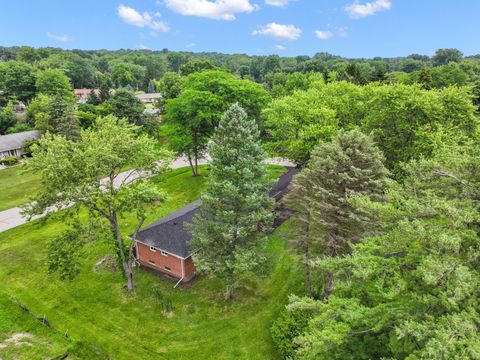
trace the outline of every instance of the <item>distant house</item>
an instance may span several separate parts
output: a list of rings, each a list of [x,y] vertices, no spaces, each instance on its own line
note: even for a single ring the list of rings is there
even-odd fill
[[[192,247],[190,243],[192,236],[188,229],[186,229],[186,224],[191,223],[202,202],[198,200],[151,224],[139,231],[133,241],[135,241],[136,259],[140,265],[159,271],[179,280],[184,282],[192,279],[195,274],[195,267],[192,256],[198,249]],[[289,168],[287,173],[280,177],[280,178],[268,194],[277,201],[288,191],[288,187],[293,177],[298,171],[294,168]]]
[[[28,131],[0,136],[0,158],[10,157],[14,157],[19,158],[23,157],[23,152],[22,148],[27,140],[36,139],[40,138],[40,133],[37,131]]]
[[[156,116],[160,115],[161,111],[158,109],[144,109],[143,113],[146,115]]]
[[[142,103],[147,104],[153,104],[155,100],[160,98],[163,96],[159,93],[147,93],[143,94],[135,94],[135,95]]]
[[[26,108],[25,104],[23,102],[17,101],[13,103],[13,109],[16,114],[21,114],[25,112]]]
[[[84,88],[80,89],[74,89],[74,94],[77,99],[77,103],[82,104],[86,103],[92,91],[93,90],[97,96],[100,94],[100,90],[98,89],[89,89]]]

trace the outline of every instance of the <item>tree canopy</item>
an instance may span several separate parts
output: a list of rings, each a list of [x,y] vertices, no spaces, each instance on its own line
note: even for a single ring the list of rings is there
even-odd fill
[[[133,290],[134,285],[132,268],[134,259],[132,241],[127,239],[121,227],[121,214],[134,213],[138,220],[137,231],[142,225],[148,210],[148,206],[162,200],[165,196],[148,178],[165,170],[166,162],[169,156],[168,152],[157,147],[155,140],[145,135],[137,135],[138,127],[129,124],[123,119],[117,119],[113,116],[98,118],[92,128],[81,131],[79,140],[75,142],[62,136],[47,134],[33,148],[33,157],[28,160],[27,169],[43,174],[41,191],[32,202],[25,207],[25,213],[29,215],[41,214],[50,207],[66,208],[70,216],[80,210],[78,206],[70,207],[74,203],[87,209],[92,220],[98,219],[109,231],[106,238],[111,244],[121,269],[127,280],[128,290]],[[57,259],[56,254],[60,256],[64,253],[56,250],[60,247],[52,245],[50,263],[71,259]],[[69,239],[74,242],[75,236],[69,233],[57,239],[62,243]],[[134,168],[125,175],[120,175],[127,167]],[[77,241],[83,240],[79,235]]]

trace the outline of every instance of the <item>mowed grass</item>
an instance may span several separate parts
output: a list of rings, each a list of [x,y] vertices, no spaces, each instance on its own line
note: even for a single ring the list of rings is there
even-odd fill
[[[43,227],[39,222],[30,223],[0,234],[0,291],[18,299],[35,313],[46,317],[53,327],[61,333],[68,333],[70,342],[82,342],[84,347],[89,349],[90,358],[135,359],[274,359],[278,357],[271,341],[270,328],[274,319],[287,302],[288,295],[301,289],[302,271],[298,262],[292,255],[282,233],[290,226],[288,222],[268,238],[266,249],[268,269],[257,279],[253,277],[244,283],[235,300],[230,303],[223,300],[224,284],[218,279],[211,277],[202,277],[190,287],[173,289],[173,283],[145,270],[137,269],[135,274],[137,287],[133,294],[125,293],[124,282],[119,273],[96,269],[95,263],[111,252],[107,242],[90,243],[86,248],[82,260],[82,271],[76,279],[70,282],[61,282],[56,275],[47,274],[44,266],[45,244],[66,227],[59,222],[50,218]],[[159,186],[167,191],[170,199],[157,207],[147,220],[146,224],[198,198],[208,175],[207,168],[201,167],[201,177],[192,178],[188,168],[175,170],[155,180]],[[164,296],[172,300],[173,313],[168,315],[163,312],[162,304],[154,295],[153,288],[160,289]],[[134,228],[134,219],[128,217],[121,223],[126,234]],[[280,167],[270,167],[272,177],[280,173]],[[2,338],[7,336],[0,332]]]
[[[60,356],[66,353],[72,346],[69,340],[63,336],[48,329],[26,313],[21,311],[19,307],[3,294],[0,294],[0,358],[5,359],[29,359],[52,358]],[[15,343],[14,339],[18,339]]]
[[[28,203],[29,199],[37,194],[41,185],[40,180],[40,173],[24,172],[20,164],[16,166],[0,170],[0,211]]]

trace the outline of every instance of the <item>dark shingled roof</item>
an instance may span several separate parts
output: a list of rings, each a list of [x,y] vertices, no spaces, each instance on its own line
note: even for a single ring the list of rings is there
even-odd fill
[[[185,223],[191,223],[193,218],[201,204],[200,199],[190,204],[147,226],[138,232],[136,239],[140,242],[183,258],[187,258],[192,255],[195,250],[190,247],[191,233],[185,227]],[[277,201],[288,191],[288,187],[293,177],[299,171],[295,168],[288,168],[288,172],[281,176],[275,185],[268,194]]]
[[[185,223],[191,223],[194,216],[201,204],[200,199],[190,204],[149,225],[138,232],[136,240],[180,257],[185,258],[189,257],[194,251],[190,246],[191,233],[185,229]]]

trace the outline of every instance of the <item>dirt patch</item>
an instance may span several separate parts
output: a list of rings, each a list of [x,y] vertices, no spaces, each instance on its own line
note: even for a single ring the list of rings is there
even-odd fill
[[[94,265],[94,269],[97,271],[108,271],[113,273],[117,272],[117,266],[115,258],[113,255],[106,255],[101,259]]]
[[[26,333],[14,333],[7,339],[2,342],[0,342],[0,349],[5,348],[9,346],[16,346],[14,347],[27,345],[28,346],[32,346],[32,344],[27,340],[33,338],[33,335]]]

